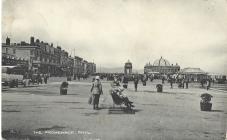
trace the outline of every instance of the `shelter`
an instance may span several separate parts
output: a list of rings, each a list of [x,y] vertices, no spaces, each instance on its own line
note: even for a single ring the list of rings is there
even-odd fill
[[[191,68],[190,67],[182,69],[179,73],[180,75],[184,75],[184,77],[189,79],[189,81],[201,81],[202,79],[206,79],[208,78],[207,73],[199,68]]]

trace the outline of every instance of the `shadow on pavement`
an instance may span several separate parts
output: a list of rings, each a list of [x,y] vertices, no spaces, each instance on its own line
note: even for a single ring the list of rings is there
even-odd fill
[[[98,115],[100,113],[98,112],[92,112],[88,113],[84,113],[85,116]]]
[[[60,130],[58,131],[65,129],[63,128],[67,128],[63,126],[54,125],[56,126],[53,126],[49,128],[40,128],[36,129],[36,131],[40,131],[53,130]]]
[[[16,110],[2,110],[2,112],[20,112],[22,111]]]
[[[72,107],[70,108],[68,109],[87,109],[89,108],[77,107]]]
[[[79,94],[66,94],[69,95],[81,95]]]
[[[151,93],[164,94],[175,94],[177,93],[171,92],[160,92],[154,91],[144,90],[143,92]]]
[[[108,113],[109,114],[134,114],[137,112],[143,111],[140,109],[130,109],[132,110],[125,108],[109,108]]]
[[[225,112],[222,110],[212,110],[209,112]]]
[[[60,101],[56,101],[52,103],[64,103],[77,104],[82,102],[68,102]]]

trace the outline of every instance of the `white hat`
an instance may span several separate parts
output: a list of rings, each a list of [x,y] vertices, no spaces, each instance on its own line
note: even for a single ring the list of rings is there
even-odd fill
[[[96,76],[95,79],[98,80],[101,78],[98,76]]]

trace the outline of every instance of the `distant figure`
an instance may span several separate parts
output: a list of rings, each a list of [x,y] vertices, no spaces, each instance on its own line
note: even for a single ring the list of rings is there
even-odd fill
[[[126,90],[128,86],[128,79],[127,75],[124,75],[122,83],[123,83],[123,86]]]
[[[184,88],[184,79],[178,79],[179,83],[178,81],[178,88]]]
[[[149,78],[151,83],[154,79],[154,76],[150,75]]]
[[[172,89],[173,87],[173,79],[174,78],[170,77],[170,85]]]
[[[204,87],[205,82],[206,84],[206,79],[202,79],[200,82],[203,89]]]
[[[78,73],[77,78],[80,82],[80,74],[79,75]]]
[[[207,91],[208,89],[209,91],[211,84],[211,80],[209,78],[206,82]]]
[[[143,84],[143,86],[146,86],[146,83],[148,79],[148,76],[145,74],[144,73],[141,79],[141,80]]]
[[[135,91],[137,91],[137,90],[139,79],[138,75],[135,75],[134,78],[134,83]]]
[[[37,82],[38,84],[41,83],[42,85],[42,78],[40,74],[38,72],[37,78]]]
[[[112,89],[113,88],[121,86],[120,83],[120,82],[116,76],[114,76],[113,81],[111,84]]]
[[[48,77],[46,73],[44,76],[44,83],[47,84]]]
[[[182,79],[181,83],[182,87],[183,88],[184,88],[185,80],[186,79]]]
[[[188,77],[185,82],[186,84],[186,89],[188,89],[189,79]]]
[[[164,84],[165,78],[163,75],[162,80],[162,84]]]
[[[94,111],[96,109],[98,109],[100,95],[103,94],[102,88],[102,84],[101,84],[99,76],[96,76],[95,79],[96,80],[92,83],[91,92],[93,96],[93,107]]]

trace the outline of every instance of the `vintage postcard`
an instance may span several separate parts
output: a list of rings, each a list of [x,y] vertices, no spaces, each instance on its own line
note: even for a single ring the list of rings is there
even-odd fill
[[[1,101],[2,105],[1,118],[1,137],[5,140],[97,140],[226,140],[227,122],[227,0],[2,0],[1,49]]]

